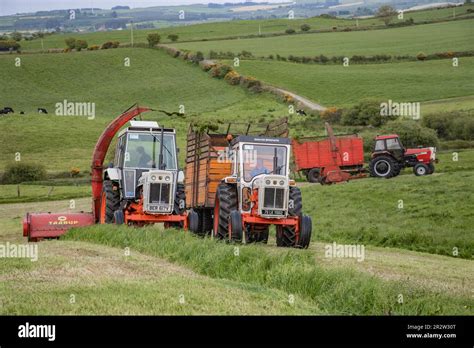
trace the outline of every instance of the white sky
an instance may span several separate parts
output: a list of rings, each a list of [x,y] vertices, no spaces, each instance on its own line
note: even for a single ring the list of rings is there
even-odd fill
[[[202,3],[208,3],[245,2],[245,0],[0,0],[0,16],[18,13],[33,12],[44,10],[79,8],[87,8],[94,7],[98,8],[109,9],[114,6],[121,5],[126,5],[132,8],[165,5],[178,5]],[[286,2],[283,0],[265,0],[269,2]],[[260,2],[263,0],[251,0],[255,2]]]

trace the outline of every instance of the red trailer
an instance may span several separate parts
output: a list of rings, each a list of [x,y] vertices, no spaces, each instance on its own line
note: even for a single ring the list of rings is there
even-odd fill
[[[322,184],[326,184],[345,181],[356,178],[365,177],[363,166],[364,162],[363,139],[356,135],[334,136],[332,129],[327,122],[326,127],[328,137],[321,140],[316,140],[316,138],[303,138],[296,140],[294,139],[292,145],[296,170],[303,173],[309,182],[318,182]]]

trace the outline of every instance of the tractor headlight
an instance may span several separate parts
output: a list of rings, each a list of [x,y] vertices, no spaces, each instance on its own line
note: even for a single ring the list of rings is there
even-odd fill
[[[284,185],[284,181],[282,180],[281,179],[279,183],[282,187]]]
[[[266,185],[270,185],[271,183],[271,181],[270,180],[266,180],[265,184],[266,182]]]
[[[165,181],[170,181],[170,176],[165,176]]]
[[[156,180],[156,176],[154,175],[152,175],[151,178],[152,181],[155,181]]]

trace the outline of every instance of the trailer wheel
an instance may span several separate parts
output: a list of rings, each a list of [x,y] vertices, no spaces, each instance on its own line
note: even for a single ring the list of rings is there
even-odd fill
[[[317,168],[312,168],[307,174],[307,178],[309,182],[313,183],[317,183],[320,182],[320,170]]]
[[[302,215],[300,219],[300,223],[299,227],[300,231],[298,240],[296,244],[297,247],[306,249],[309,246],[311,238],[312,228],[312,222],[311,217],[310,217],[306,215]]]
[[[370,175],[373,177],[392,178],[390,177],[396,176],[398,164],[390,157],[386,156],[379,156],[374,158],[370,161],[369,166]]]
[[[229,219],[229,241],[237,242],[240,243],[242,242],[243,232],[242,219],[241,215],[239,211],[235,210],[231,212]]]
[[[100,218],[100,223],[114,223],[114,212],[120,208],[120,192],[117,185],[113,183],[113,182],[109,180],[105,180],[103,183],[103,188],[101,201]]]
[[[426,165],[422,163],[419,163],[415,165],[413,169],[415,175],[418,176],[423,176],[429,174],[429,167]]]
[[[200,232],[199,229],[200,219],[199,215],[196,211],[192,210],[188,214],[189,230],[195,233],[199,233]]]
[[[235,186],[224,183],[220,183],[217,189],[215,201],[214,220],[214,225],[213,234],[215,238],[220,239],[228,239],[229,223],[229,219],[231,211],[237,210],[238,201],[237,200],[237,192]]]
[[[202,230],[203,234],[207,234],[212,231],[213,225],[213,221],[212,210],[210,209],[202,209],[201,219],[202,221],[200,222],[202,226]]]

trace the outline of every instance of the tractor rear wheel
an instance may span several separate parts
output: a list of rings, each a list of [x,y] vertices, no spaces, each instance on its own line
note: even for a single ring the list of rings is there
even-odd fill
[[[422,163],[419,163],[415,165],[413,169],[415,175],[418,176],[423,176],[429,174],[429,167],[426,165]]]
[[[282,247],[292,247],[296,245],[296,228],[293,226],[284,226],[278,225],[276,231],[276,236],[277,246]],[[301,216],[302,212],[302,197],[301,192],[299,188],[291,185],[289,192],[289,199],[288,216]]]
[[[114,223],[115,221],[114,214],[116,210],[119,210],[120,206],[120,193],[118,185],[110,180],[104,180],[103,185],[101,202],[100,217],[100,223]]]
[[[214,219],[214,223],[213,236],[218,239],[227,239],[229,230],[229,220],[231,212],[238,209],[238,200],[236,188],[235,186],[225,183],[220,183],[217,189],[215,201]]]
[[[307,178],[309,182],[313,183],[317,183],[320,182],[320,170],[317,168],[312,168],[307,174]]]
[[[388,156],[379,156],[374,158],[370,161],[369,166],[370,175],[373,177],[391,178],[399,174],[400,170],[399,171],[399,166],[394,159]]]

